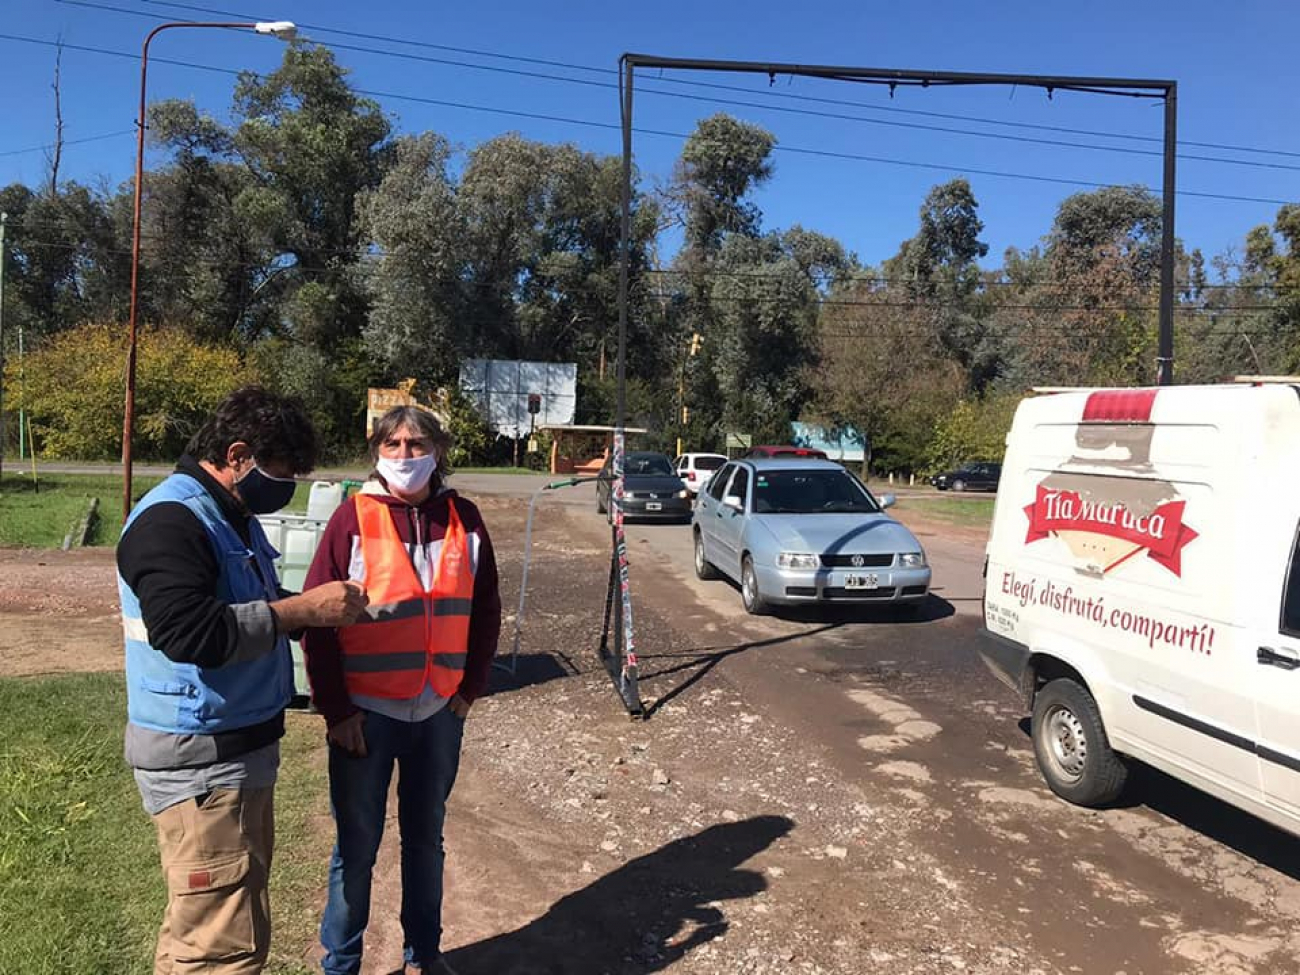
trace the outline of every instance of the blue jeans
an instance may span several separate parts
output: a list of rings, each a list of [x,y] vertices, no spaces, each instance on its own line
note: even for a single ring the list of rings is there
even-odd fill
[[[363,725],[368,755],[357,758],[332,743],[329,749],[330,797],[337,830],[337,842],[330,861],[327,903],[321,923],[321,941],[326,953],[321,964],[326,975],[356,975],[360,971],[363,937],[369,918],[372,873],[383,832],[388,794],[394,761],[399,769],[398,789],[402,895],[401,917],[406,964],[424,967],[440,956],[441,916],[444,859],[443,830],[446,804],[456,777],[465,721],[446,706],[423,722],[404,722],[366,711]]]

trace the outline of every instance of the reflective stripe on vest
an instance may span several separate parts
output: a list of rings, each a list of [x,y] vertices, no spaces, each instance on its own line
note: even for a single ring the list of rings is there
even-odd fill
[[[339,630],[346,684],[349,694],[388,699],[404,699],[418,696],[428,682],[440,696],[451,697],[460,687],[467,655],[469,622],[473,598],[474,576],[465,532],[453,502],[449,501],[448,521],[430,590],[425,590],[399,535],[389,505],[376,498],[362,494],[354,495],[369,604],[366,614],[358,623]]]

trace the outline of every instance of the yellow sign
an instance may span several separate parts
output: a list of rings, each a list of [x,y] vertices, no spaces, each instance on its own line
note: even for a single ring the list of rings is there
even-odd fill
[[[416,382],[413,378],[400,381],[397,388],[369,388],[367,394],[366,437],[370,436],[378,418],[394,407],[419,405],[412,391]]]

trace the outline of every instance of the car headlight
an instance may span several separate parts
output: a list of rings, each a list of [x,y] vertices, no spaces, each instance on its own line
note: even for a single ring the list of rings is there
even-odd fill
[[[682,489],[675,494],[675,497],[679,499],[684,499],[689,497],[689,491],[686,489]]]
[[[899,566],[905,568],[921,568],[926,566],[926,558],[923,552],[910,552],[899,554]]]
[[[803,569],[815,569],[818,565],[818,556],[812,553],[792,552],[781,552],[777,557],[777,565],[782,568]]]

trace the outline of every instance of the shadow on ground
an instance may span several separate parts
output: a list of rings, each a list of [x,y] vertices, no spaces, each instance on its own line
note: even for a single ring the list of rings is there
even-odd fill
[[[778,645],[833,630],[841,624],[831,623],[813,629],[760,641],[752,641],[724,647],[708,647],[668,653],[642,653],[639,658],[641,662],[640,685],[654,695],[654,702],[643,715],[647,720],[659,709],[701,680],[724,659],[756,649]],[[659,694],[656,681],[681,675],[681,680]]]
[[[807,605],[777,606],[771,608],[771,614],[781,619],[796,622],[819,622],[839,624],[854,623],[886,623],[908,625],[932,622],[953,616],[956,610],[952,603],[930,592],[922,601],[911,604],[836,603],[828,602]]]
[[[715,902],[752,897],[768,887],[763,875],[740,866],[792,830],[795,824],[786,817],[767,816],[713,826],[698,834],[678,840],[627,863],[584,888],[559,900],[542,916],[521,928],[448,953],[448,962],[460,972],[490,972],[496,975],[643,975],[664,970],[700,946],[724,935],[730,926],[725,913]]]
[[[1250,814],[1150,766],[1130,760],[1130,775],[1123,792],[1110,807],[1131,809],[1144,806],[1249,858],[1294,880],[1300,881],[1300,838],[1278,829]],[[1032,740],[1029,718],[1023,718],[1019,723],[1020,730]]]
[[[573,660],[562,653],[527,653],[513,658],[508,654],[498,655],[491,670],[487,694],[492,695],[504,693],[576,675],[580,671]]]

